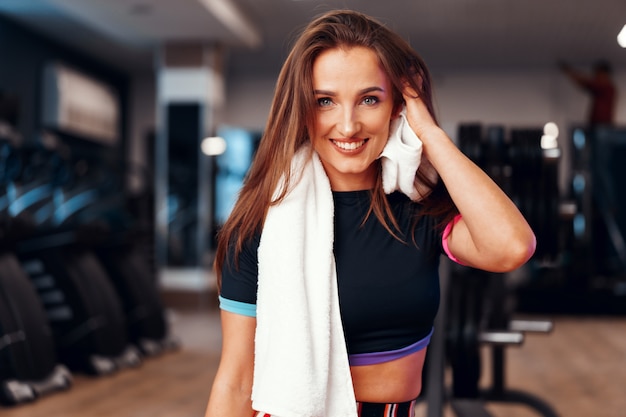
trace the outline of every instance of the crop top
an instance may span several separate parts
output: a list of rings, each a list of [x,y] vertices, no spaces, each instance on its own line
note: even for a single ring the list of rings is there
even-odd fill
[[[404,194],[396,192],[386,196],[403,235],[400,241],[391,235],[373,214],[362,224],[371,204],[370,191],[333,192],[335,213],[334,222],[335,231],[334,248],[342,323],[351,365],[364,365],[389,361],[424,348],[429,342],[439,304],[439,261],[441,253],[448,252],[444,240],[450,226],[443,232],[435,226],[438,219],[431,216],[422,216],[415,227],[414,238],[410,235],[414,217],[421,206],[410,201]],[[220,296],[220,308],[235,313],[256,317],[257,272],[257,251],[261,235],[257,235],[244,245],[236,268],[230,251],[222,269],[222,282]]]

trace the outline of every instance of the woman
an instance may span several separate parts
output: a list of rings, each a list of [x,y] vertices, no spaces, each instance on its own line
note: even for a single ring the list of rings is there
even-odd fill
[[[399,416],[412,416],[414,402],[421,390],[422,368],[439,300],[438,267],[441,252],[463,265],[495,272],[516,270],[534,254],[535,236],[517,208],[486,174],[465,157],[437,124],[434,114],[429,73],[420,57],[399,36],[367,16],[349,10],[326,13],[309,24],[295,44],[280,73],[266,130],[237,204],[220,233],[216,265],[220,281],[223,341],[222,357],[207,407],[206,417],[266,415],[295,416],[385,415],[391,410]],[[263,259],[273,252],[285,253],[284,264],[296,263],[298,242],[272,239],[279,225],[271,214],[292,202],[309,175],[296,160],[314,167],[318,160],[332,192],[332,257],[329,261],[332,288],[335,275],[344,341],[330,348],[332,358],[343,355],[349,367],[349,393],[338,383],[342,357],[327,362],[317,360],[327,343],[320,343],[317,336],[310,338],[313,348],[298,343],[299,335],[280,334],[282,324],[304,307],[303,326],[310,330],[307,315],[321,303],[309,286],[297,303],[291,303],[292,292],[270,290],[283,312],[263,325],[275,324],[271,338],[261,334],[261,313],[272,309],[261,297],[263,284],[283,267],[277,264],[264,275]],[[409,173],[418,195],[386,189],[382,157],[402,121],[419,138],[423,162]],[[319,197],[314,197],[313,210],[309,201],[301,206],[304,222],[317,215]],[[272,352],[281,352],[292,369],[280,370],[281,361],[272,358]],[[316,267],[306,260],[319,251],[308,249],[303,251],[304,269]],[[265,395],[272,383],[281,384],[284,394]],[[338,407],[336,392],[353,402],[352,407]],[[311,391],[310,398],[297,397],[301,383]],[[304,240],[317,233],[316,223],[302,234]],[[321,375],[325,392],[317,392],[316,376]],[[262,377],[259,373],[272,373],[275,368],[281,378]],[[290,355],[304,349],[307,353],[290,362]],[[272,242],[270,249],[263,251],[263,242]],[[401,166],[396,175],[407,175]]]

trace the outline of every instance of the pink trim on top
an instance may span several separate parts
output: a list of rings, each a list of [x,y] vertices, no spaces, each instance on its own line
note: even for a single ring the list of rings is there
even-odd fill
[[[447,224],[443,232],[442,239],[442,245],[445,252],[448,257],[453,261],[461,265],[465,265],[460,261],[450,252],[447,239],[451,231],[453,226],[462,218],[462,214],[458,214]]]

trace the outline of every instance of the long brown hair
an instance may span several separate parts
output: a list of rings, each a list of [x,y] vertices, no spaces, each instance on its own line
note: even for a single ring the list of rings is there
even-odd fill
[[[298,150],[310,142],[308,127],[315,123],[316,105],[313,91],[312,70],[314,61],[323,51],[340,47],[366,47],[371,49],[379,56],[380,64],[392,83],[394,107],[399,109],[403,103],[402,93],[406,83],[417,92],[434,118],[430,75],[421,57],[398,35],[370,17],[358,12],[347,10],[340,10],[326,13],[312,21],[304,30],[296,41],[282,68],[277,81],[274,96],[265,131],[254,159],[232,213],[219,232],[215,266],[219,278],[230,245],[235,245],[234,252],[236,257],[246,240],[262,229],[265,217],[270,206],[279,203],[288,191],[291,174],[291,161]],[[442,184],[436,184],[420,170],[416,177],[433,191],[422,202],[422,213],[442,215],[447,219],[453,215],[454,208]],[[382,188],[380,161],[375,161],[379,166],[376,185],[372,192],[372,205],[370,209],[392,234],[397,227]],[[273,198],[281,177],[286,179],[276,198]]]

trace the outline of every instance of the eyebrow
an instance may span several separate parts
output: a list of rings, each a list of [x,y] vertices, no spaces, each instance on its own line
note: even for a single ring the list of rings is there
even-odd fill
[[[376,86],[370,87],[360,90],[357,95],[361,95],[373,92],[383,92],[384,94],[385,90],[381,87]],[[335,96],[336,94],[335,92],[327,90],[314,90],[315,95],[320,95]]]

